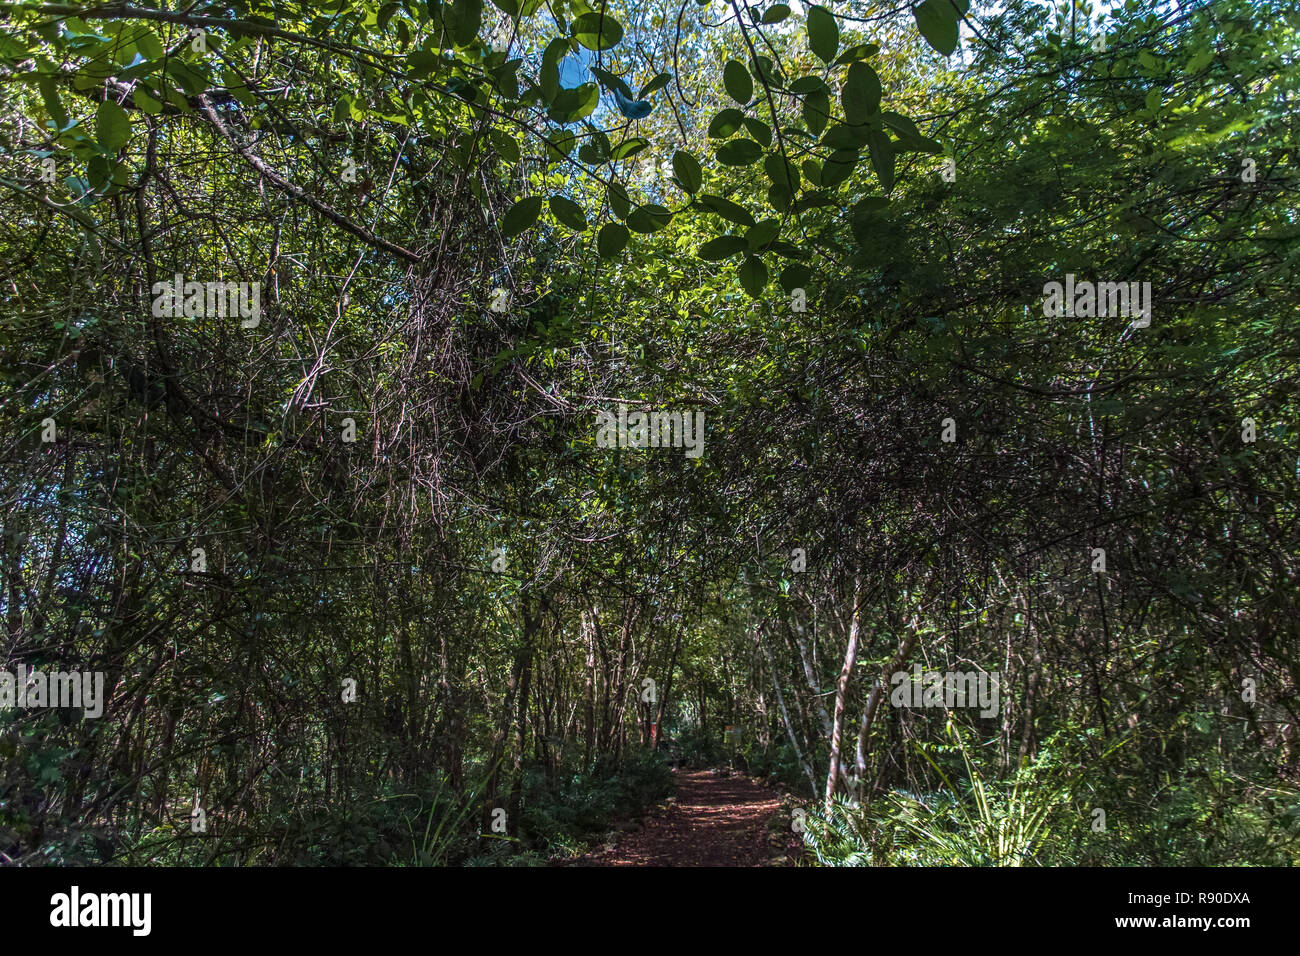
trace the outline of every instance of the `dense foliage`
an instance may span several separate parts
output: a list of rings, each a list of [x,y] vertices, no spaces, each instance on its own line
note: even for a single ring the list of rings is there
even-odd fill
[[[1057,4],[699,2],[236,0],[185,5],[0,3],[0,517],[5,667],[105,674],[105,714],[0,707],[0,862],[518,864],[572,855],[670,790],[667,763],[736,764],[794,791],[810,860],[839,864],[1294,864],[1300,843],[1300,617],[1297,606],[1300,379],[1297,13],[1279,0]],[[620,408],[703,413],[703,449],[602,447],[597,415]],[[890,676],[913,669],[996,675],[996,709],[894,703]],[[1048,283],[1150,283],[1150,317],[1047,313]],[[160,314],[157,290],[174,278],[258,284],[260,312]]]

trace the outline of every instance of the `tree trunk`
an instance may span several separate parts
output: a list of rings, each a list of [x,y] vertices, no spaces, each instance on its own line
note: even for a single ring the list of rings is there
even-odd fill
[[[849,637],[841,670],[838,680],[834,707],[830,751],[830,765],[826,784],[825,799],[826,814],[830,814],[835,793],[838,787],[842,731],[847,692],[853,668],[856,662],[859,641],[861,586],[860,577],[855,577],[854,592],[854,603],[850,621]]]
[[[914,617],[910,625],[910,632],[904,639],[903,643],[894,657],[884,668],[875,683],[864,708],[857,739],[855,755],[855,770],[860,779],[865,775],[867,754],[866,745],[868,735],[891,675],[902,668],[918,637],[916,629],[918,619]],[[861,798],[864,806],[871,797],[867,793]]]

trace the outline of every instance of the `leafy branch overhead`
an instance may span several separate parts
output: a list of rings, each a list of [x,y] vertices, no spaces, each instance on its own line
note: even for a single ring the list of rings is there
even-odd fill
[[[320,173],[338,186],[338,171],[360,146],[394,152],[409,137],[430,138],[466,176],[466,186],[487,206],[492,200],[478,172],[487,163],[524,195],[499,216],[504,238],[519,237],[544,219],[574,233],[592,236],[601,258],[614,258],[626,248],[627,232],[651,236],[678,216],[704,217],[720,239],[757,218],[776,220],[776,232],[746,239],[741,284],[756,296],[766,284],[768,258],[786,259],[790,281],[807,282],[803,264],[841,249],[826,225],[861,198],[856,169],[867,158],[880,195],[890,194],[904,153],[940,153],[943,147],[888,103],[873,61],[881,48],[838,22],[835,11],[817,4],[806,8],[802,46],[788,5],[706,4],[698,16],[719,17],[735,53],[724,61],[706,100],[723,90],[730,103],[701,116],[686,99],[671,49],[644,61],[610,6],[570,0],[544,7],[538,0],[387,2],[376,9],[337,2],[320,7],[250,0],[221,9],[200,6],[179,12],[135,6],[3,3],[10,24],[0,36],[0,60],[14,81],[37,89],[50,145],[80,162],[84,196],[111,197],[140,175],[143,159],[138,137],[180,116],[210,122],[209,103],[237,138],[255,143],[270,135],[312,143]],[[307,104],[311,115],[287,119],[285,93],[256,76],[266,53],[318,55],[354,78],[334,85],[334,100]],[[965,4],[928,0],[913,10],[922,35],[944,53]],[[371,232],[319,192],[314,198],[356,236]],[[759,188],[763,210],[724,198],[735,189]],[[741,255],[735,242],[710,242],[706,259],[727,248]],[[387,244],[391,248],[410,248],[407,235]],[[302,171],[277,170],[288,183]]]

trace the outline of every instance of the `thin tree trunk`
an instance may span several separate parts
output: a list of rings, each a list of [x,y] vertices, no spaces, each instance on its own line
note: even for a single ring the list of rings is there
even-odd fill
[[[798,736],[792,723],[780,686],[778,677],[771,660],[770,655],[763,641],[763,628],[760,624],[756,639],[767,663],[769,672],[771,672],[774,689],[787,734],[798,761],[808,779],[810,786],[810,792],[815,799],[817,792],[817,783],[813,768],[799,744]]]
[[[805,679],[811,693],[813,701],[823,728],[823,733],[829,738],[832,734],[832,723],[831,718],[822,702],[821,689],[809,655],[806,641],[802,633],[798,628],[787,625],[787,629],[793,637],[798,649]]]
[[[918,619],[914,617],[910,625],[910,632],[894,657],[884,668],[875,683],[865,705],[858,733],[855,754],[855,770],[860,780],[865,775],[867,758],[866,742],[873,722],[891,675],[902,668],[918,637],[917,627]],[[868,793],[860,798],[864,805],[871,798]]]
[[[656,733],[652,745],[652,750],[657,750],[659,742],[664,732],[663,722],[668,696],[671,690],[673,676],[681,645],[684,628],[684,624],[679,626],[676,639],[662,687],[659,691],[655,721],[656,727]]]
[[[849,636],[842,667],[837,683],[830,748],[830,760],[825,793],[825,813],[830,814],[838,784],[842,733],[847,691],[858,650],[860,623],[861,577],[855,577],[854,590],[854,603],[850,621]]]

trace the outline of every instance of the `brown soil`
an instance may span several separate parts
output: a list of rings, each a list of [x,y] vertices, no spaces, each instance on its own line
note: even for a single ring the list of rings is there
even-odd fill
[[[614,846],[608,846],[574,862],[578,866],[723,866],[750,867],[786,864],[795,857],[800,840],[791,831],[788,819],[772,821],[781,809],[781,795],[741,775],[722,775],[714,771],[684,771],[676,771],[677,799],[652,817],[638,830],[623,834]]]

